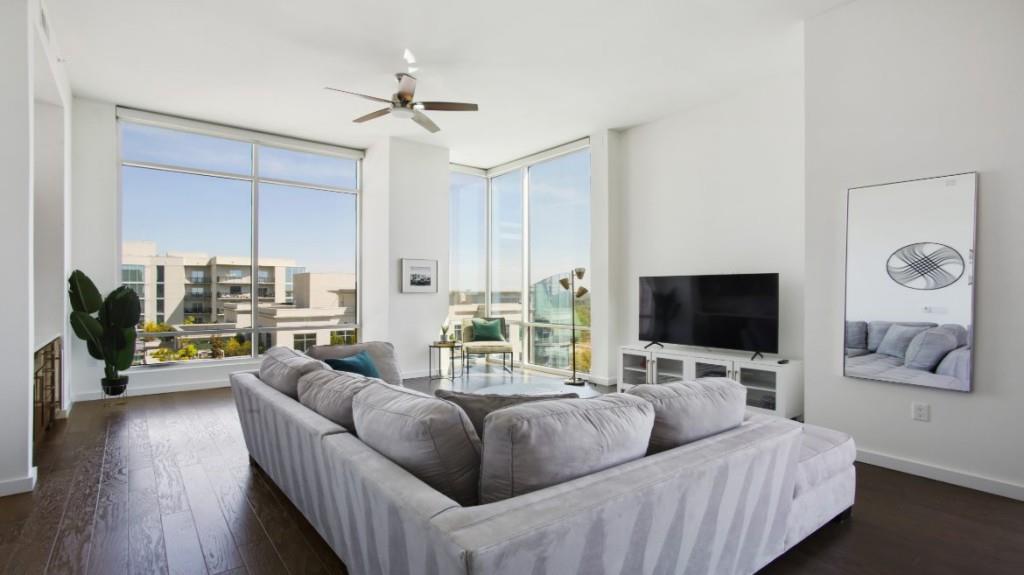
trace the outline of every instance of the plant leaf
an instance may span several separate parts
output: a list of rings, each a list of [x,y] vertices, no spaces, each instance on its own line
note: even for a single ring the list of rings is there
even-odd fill
[[[83,312],[89,314],[96,313],[102,304],[103,299],[100,293],[91,279],[79,270],[74,270],[68,280],[69,287],[68,292],[71,306],[74,311]]]
[[[133,328],[138,324],[141,311],[140,301],[135,291],[125,286],[120,286],[109,294],[103,303],[103,313],[105,321],[113,327],[122,329]]]
[[[76,336],[85,341],[90,345],[90,355],[96,356],[95,351],[99,351],[103,349],[104,330],[100,322],[84,311],[71,311],[70,318],[70,324]],[[103,359],[102,352],[97,359]]]
[[[136,332],[134,328],[123,328],[122,335],[124,345],[117,350],[115,363],[115,367],[120,371],[130,368],[134,359],[136,336]]]

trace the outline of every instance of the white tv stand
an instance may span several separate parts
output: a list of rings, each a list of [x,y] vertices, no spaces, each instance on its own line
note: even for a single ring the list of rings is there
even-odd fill
[[[802,363],[798,360],[792,360],[780,365],[778,356],[768,355],[763,358],[750,359],[750,353],[681,346],[652,347],[645,349],[642,344],[620,347],[620,365],[617,391],[623,392],[639,384],[662,384],[680,381],[690,381],[703,377],[727,377],[735,380],[746,387],[748,409],[788,418],[795,418],[803,415],[803,394]]]

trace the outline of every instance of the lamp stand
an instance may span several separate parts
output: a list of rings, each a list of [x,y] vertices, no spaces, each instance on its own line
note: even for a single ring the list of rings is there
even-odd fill
[[[564,381],[565,385],[584,386],[587,381],[577,377],[576,360],[576,346],[575,317],[575,305],[577,297],[576,295],[575,282],[576,275],[574,269],[570,273],[570,288],[569,288],[571,303],[571,336],[572,374],[571,378]]]

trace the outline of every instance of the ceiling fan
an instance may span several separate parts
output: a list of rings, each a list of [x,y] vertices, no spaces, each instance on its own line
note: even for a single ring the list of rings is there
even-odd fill
[[[471,103],[447,102],[436,101],[420,102],[414,101],[414,97],[417,79],[409,74],[400,72],[395,75],[398,82],[398,90],[390,99],[386,99],[331,87],[325,89],[357,96],[369,100],[388,104],[388,106],[355,119],[354,123],[361,123],[390,114],[396,117],[410,119],[433,134],[441,129],[428,117],[423,112],[424,110],[443,111],[478,111],[478,105]]]

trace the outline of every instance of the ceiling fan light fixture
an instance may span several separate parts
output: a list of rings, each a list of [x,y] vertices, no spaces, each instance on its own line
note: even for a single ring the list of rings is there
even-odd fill
[[[419,102],[412,104],[412,107],[416,110],[423,110],[427,107],[422,103],[417,103]]]
[[[414,112],[412,109],[400,107],[396,107],[391,110],[392,115],[398,118],[405,119],[409,119],[414,116]]]

